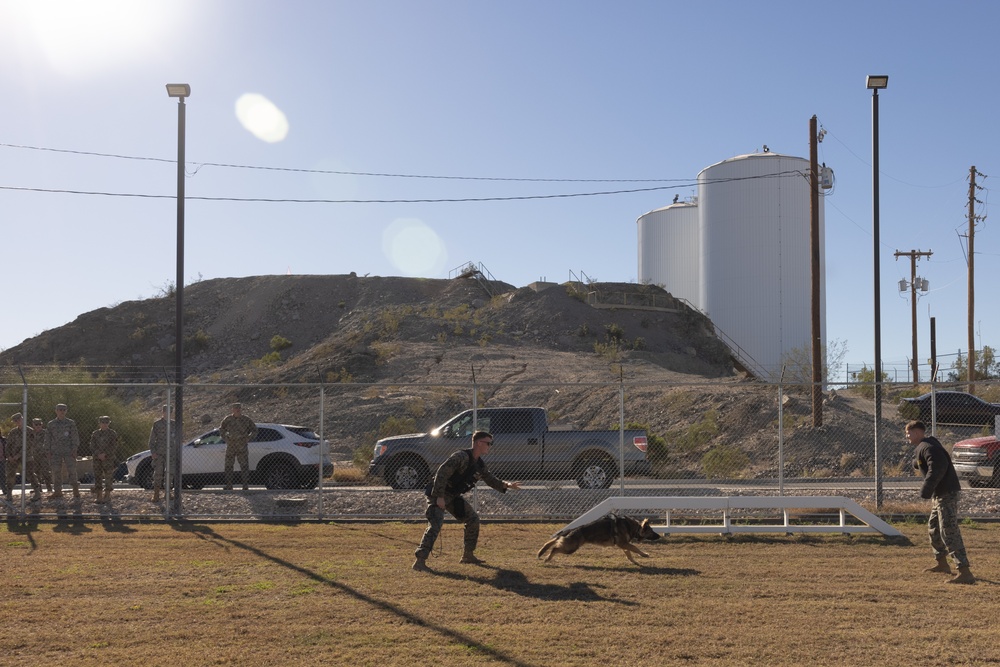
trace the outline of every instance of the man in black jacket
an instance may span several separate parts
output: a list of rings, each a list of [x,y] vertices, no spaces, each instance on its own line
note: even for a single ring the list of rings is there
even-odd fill
[[[432,549],[443,523],[445,509],[464,524],[464,551],[460,563],[479,564],[483,562],[473,554],[478,542],[480,519],[473,506],[461,496],[473,488],[480,479],[502,494],[509,489],[520,489],[521,483],[500,480],[489,471],[482,456],[489,451],[493,440],[492,435],[485,431],[476,431],[472,437],[472,449],[457,450],[439,466],[427,495],[427,507],[425,515],[428,520],[428,526],[415,553],[416,558],[412,568],[418,571],[428,571],[426,560]]]
[[[925,436],[926,428],[922,421],[911,421],[906,426],[906,435],[910,443],[916,446],[914,465],[923,475],[924,479],[921,489],[921,498],[932,500],[932,508],[928,523],[930,541],[938,563],[924,571],[952,574],[948,561],[949,554],[958,566],[959,574],[947,583],[971,584],[976,582],[971,572],[958,521],[958,508],[961,490],[960,482],[948,452],[934,436]]]

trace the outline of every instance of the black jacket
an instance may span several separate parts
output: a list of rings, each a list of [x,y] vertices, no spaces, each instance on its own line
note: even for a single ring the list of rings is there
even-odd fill
[[[924,480],[921,490],[921,497],[928,499],[961,490],[961,485],[950,456],[947,451],[935,437],[929,436],[923,439],[917,447],[914,465],[924,475]]]

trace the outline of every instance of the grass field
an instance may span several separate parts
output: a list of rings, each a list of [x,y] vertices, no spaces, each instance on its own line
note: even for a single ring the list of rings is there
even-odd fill
[[[618,550],[589,546],[544,565],[534,555],[558,525],[485,523],[478,553],[487,566],[460,565],[461,527],[447,522],[429,574],[411,572],[412,553],[424,527],[416,523],[268,524],[121,524],[77,523],[3,527],[0,573],[0,664],[133,665],[532,665],[950,665],[1000,663],[1000,558],[1000,524],[969,524],[962,527],[978,585],[949,587],[946,576],[922,573],[932,561],[922,523],[899,524],[908,541],[866,536],[677,536],[641,547],[652,555],[637,569]]]

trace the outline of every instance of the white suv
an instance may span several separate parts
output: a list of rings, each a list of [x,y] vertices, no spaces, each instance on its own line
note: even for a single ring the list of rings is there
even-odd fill
[[[334,464],[328,459],[329,441],[321,441],[313,430],[305,427],[270,423],[257,424],[257,436],[248,446],[251,484],[262,484],[270,489],[313,488],[318,484],[321,458],[323,478],[331,477]],[[226,446],[217,428],[185,444],[182,451],[182,483],[185,488],[200,489],[207,484],[224,484],[224,458]],[[146,450],[133,455],[126,460],[128,483],[148,489],[152,489],[152,463],[150,450]],[[239,484],[243,479],[237,462],[234,466],[233,482]]]

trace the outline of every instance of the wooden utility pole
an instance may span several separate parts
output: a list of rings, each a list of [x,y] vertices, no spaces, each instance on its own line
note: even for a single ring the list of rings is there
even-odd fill
[[[974,237],[976,218],[974,208],[975,203],[976,177],[977,171],[975,166],[970,166],[970,180],[968,210],[969,229],[968,238],[968,353],[967,357],[968,377],[968,393],[974,393],[975,387],[975,357],[974,318]]]
[[[823,384],[821,318],[820,308],[821,298],[819,219],[819,187],[817,118],[815,114],[810,120],[809,126],[810,140],[810,229],[811,251],[811,327],[812,349],[812,403],[813,427],[819,427],[823,425],[822,402],[822,388]]]
[[[931,364],[931,380],[932,384],[938,380],[937,375],[937,365],[936,342],[936,322],[935,317],[930,317],[930,346],[931,356],[930,360]]]
[[[919,382],[917,333],[917,317],[916,302],[917,292],[916,262],[919,257],[923,256],[930,257],[933,251],[912,250],[908,252],[895,251],[894,255],[897,259],[901,256],[908,256],[911,261],[911,277],[910,281],[911,303],[912,345],[912,355],[911,360],[913,382],[916,386]]]

